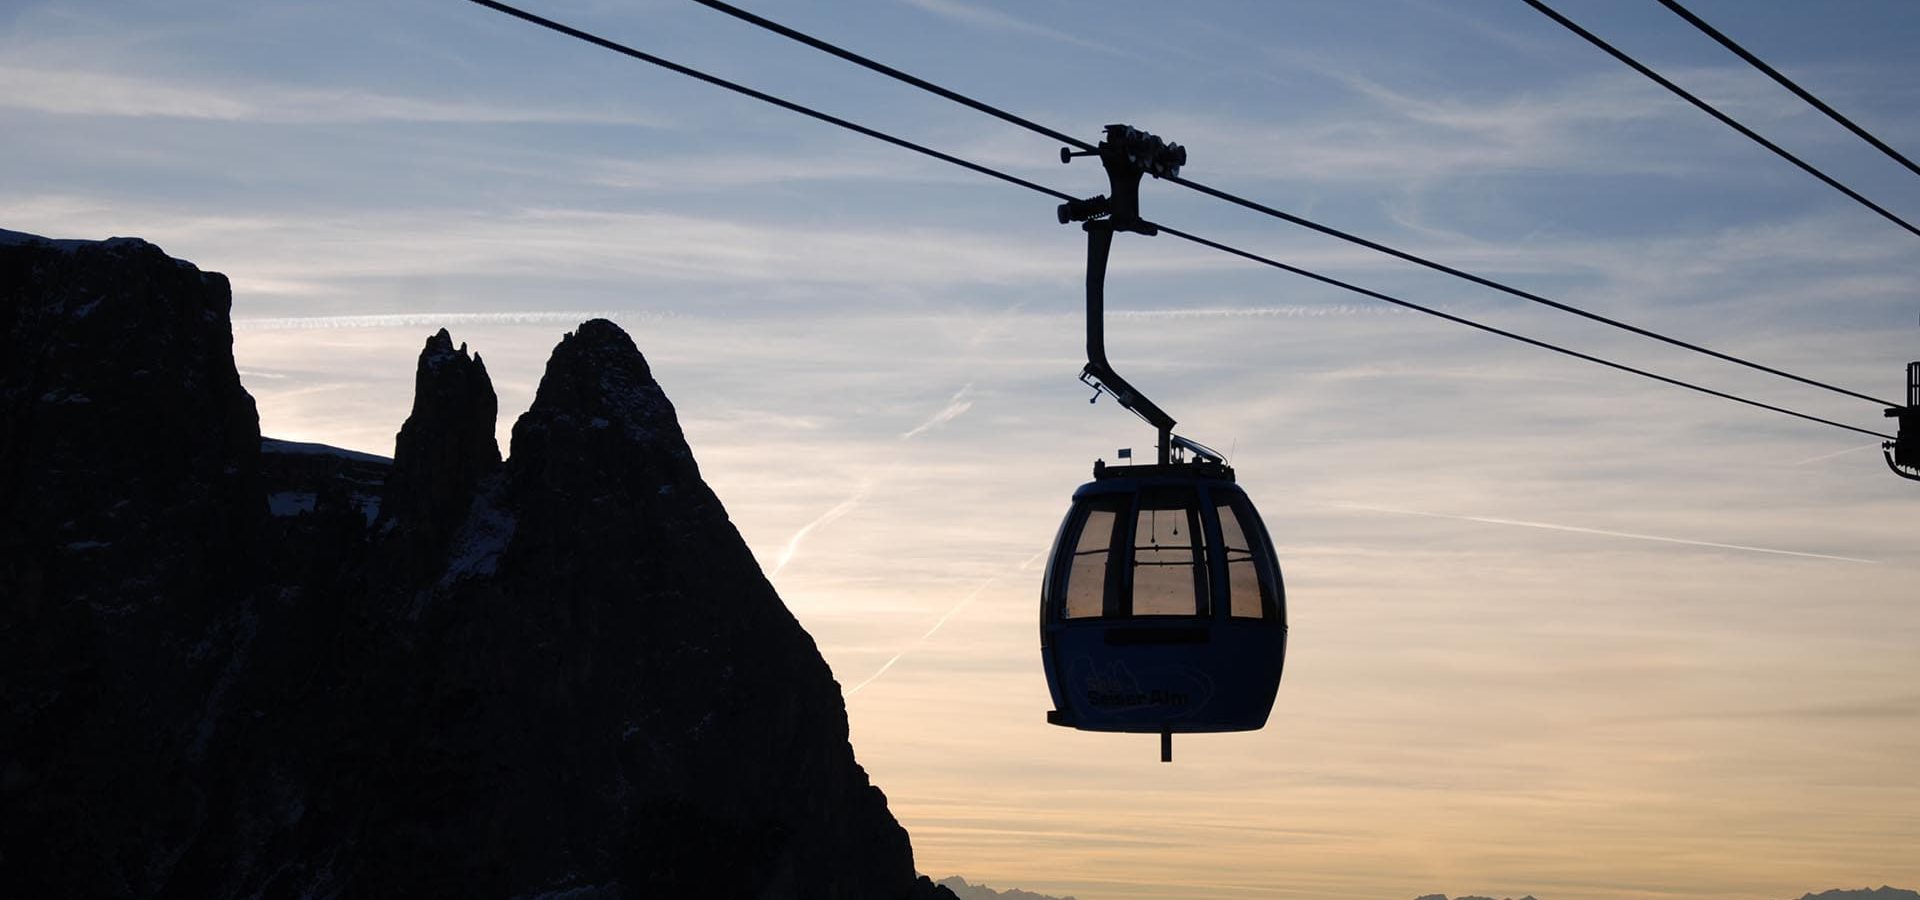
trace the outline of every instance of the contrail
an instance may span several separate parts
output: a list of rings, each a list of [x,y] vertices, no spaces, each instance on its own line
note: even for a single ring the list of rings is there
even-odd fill
[[[810,533],[848,514],[868,496],[875,484],[875,480],[869,480],[858,488],[847,498],[798,530],[790,537],[768,575],[777,575],[796,556],[801,544]],[[960,416],[971,408],[972,401],[967,399],[973,389],[970,381],[957,391],[943,408],[915,427],[899,436],[900,441],[913,439]],[[900,466],[897,461],[886,471],[890,472]]]
[[[897,653],[866,679],[846,691],[844,695],[849,697],[857,693],[863,688],[881,676],[904,656],[906,651]]]
[[[945,613],[921,637],[922,641],[929,639],[953,616],[979,596],[984,590],[1003,576],[996,575],[987,579]],[[1035,563],[1047,555],[1047,550],[1033,555],[1019,565],[1015,571],[1026,572]]]
[[[777,575],[794,557],[805,538],[814,530],[830,523],[847,514],[865,500],[873,485],[871,481],[862,484],[854,493],[795,532],[784,547],[769,575]]]
[[[947,611],[913,644],[897,653],[866,679],[846,691],[846,696],[851,696],[880,677],[913,649],[932,638],[952,617],[982,594],[985,590],[1003,577],[1003,573],[989,577]],[[1015,569],[1019,572],[1025,572],[1047,555],[1046,550],[1031,556]]]
[[[234,319],[233,326],[240,331],[454,326],[459,325],[575,325],[593,318],[656,319],[673,317],[671,312],[604,311],[536,311],[415,313]]]
[[[877,679],[909,652],[928,640],[951,618],[1003,576],[996,574],[983,581],[964,597],[950,608],[924,633],[912,644],[897,653],[866,679],[846,691],[846,696],[851,696]]]
[[[1635,539],[1686,545],[1865,564],[1877,564],[1877,561],[1843,556],[1731,544],[1547,523],[1489,517],[1469,516],[1353,504],[1331,504],[1340,508],[1443,519],[1525,527],[1594,535]]]
[[[988,587],[999,580],[1001,576],[995,575],[984,581],[944,614],[921,636],[920,640],[924,641],[929,639],[957,613],[974,600]]]
[[[1840,456],[1845,454],[1857,452],[1861,450],[1877,448],[1882,445],[1875,443],[1845,449],[1816,456],[1790,464],[1794,466],[1802,466]]]
[[[912,439],[955,419],[969,410],[973,404],[968,398],[974,385],[970,382],[961,387],[950,399],[946,406],[913,429],[903,433],[899,437],[903,441]]]

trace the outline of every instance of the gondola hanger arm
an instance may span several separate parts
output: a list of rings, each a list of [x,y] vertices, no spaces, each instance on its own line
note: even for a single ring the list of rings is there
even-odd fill
[[[1175,176],[1186,159],[1185,148],[1124,124],[1106,125],[1106,138],[1093,151],[1060,150],[1063,164],[1081,156],[1098,155],[1109,178],[1110,193],[1060,204],[1056,212],[1059,223],[1080,222],[1089,239],[1086,280],[1087,326],[1087,361],[1080,378],[1095,388],[1095,400],[1102,390],[1156,429],[1158,463],[1169,463],[1176,446],[1201,446],[1172,435],[1175,420],[1114,370],[1106,354],[1104,339],[1104,286],[1114,233],[1124,231],[1153,236],[1160,228],[1139,215],[1139,187],[1142,176],[1151,174],[1158,178]]]

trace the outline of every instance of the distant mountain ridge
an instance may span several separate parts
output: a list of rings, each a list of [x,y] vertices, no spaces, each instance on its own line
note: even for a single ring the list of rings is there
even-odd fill
[[[0,231],[0,896],[233,900],[256,897],[750,898],[754,900],[936,900],[952,896],[915,873],[909,839],[852,753],[843,698],[815,644],[779,599],[700,473],[670,404],[632,340],[611,321],[589,320],[559,341],[504,460],[494,439],[496,398],[483,362],[443,331],[428,337],[416,367],[415,402],[389,459],[261,438],[255,407],[234,368],[228,282],[137,239],[52,242]]]
[[[1914,891],[1883,886],[1877,889],[1831,889],[1818,894],[1810,893],[1805,894],[1798,900],[1920,900],[1920,894]],[[1445,894],[1429,894],[1415,898],[1415,900],[1450,900]],[[1457,897],[1452,900],[1491,900],[1491,898],[1474,895]],[[1531,894],[1520,900],[1534,900]],[[965,895],[960,895],[966,900]]]
[[[1415,900],[1449,900],[1448,895],[1440,894],[1421,895]],[[1493,898],[1477,895],[1464,895],[1453,900],[1493,900]],[[1530,894],[1518,899],[1521,900],[1537,900]],[[1507,900],[1513,900],[1513,898],[1507,898]]]
[[[969,884],[965,878],[956,875],[934,882],[939,886],[946,888],[959,900],[1075,900],[1073,896],[1059,897],[1034,893],[1018,889],[996,890],[992,889],[985,884]]]
[[[1912,890],[1897,889],[1885,885],[1876,889],[1833,889],[1817,894],[1807,893],[1798,900],[1920,900],[1920,893]]]

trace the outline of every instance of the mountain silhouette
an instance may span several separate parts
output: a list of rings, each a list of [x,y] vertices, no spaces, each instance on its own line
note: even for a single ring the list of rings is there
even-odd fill
[[[1416,900],[1448,900],[1447,895],[1441,894],[1420,895]],[[1493,898],[1476,895],[1464,895],[1453,900],[1493,900]],[[1536,900],[1532,895],[1528,895],[1518,900]],[[1512,900],[1512,898],[1507,898],[1507,900]]]
[[[965,878],[956,875],[934,882],[939,886],[948,889],[959,900],[1075,900],[1073,896],[1059,897],[1039,894],[1017,889],[995,890],[984,884],[969,884]]]
[[[852,754],[842,696],[816,646],[778,597],[700,474],[672,406],[629,337],[610,321],[589,320],[559,342],[504,460],[493,438],[497,403],[484,363],[442,331],[427,338],[418,363],[414,404],[390,459],[261,437],[254,405],[233,366],[229,283],[136,239],[55,242],[0,231],[0,768],[0,892],[7,895],[184,898],[408,896],[535,897],[950,898],[914,871],[909,840]]]
[[[1920,894],[1913,891],[1883,886],[1877,889],[1832,889],[1818,894],[1810,893],[1805,894],[1798,900],[1920,900]],[[1429,894],[1415,898],[1415,900],[1449,900],[1445,894]],[[1491,898],[1472,895],[1455,898],[1453,900],[1491,900]],[[1531,895],[1520,900],[1533,900]]]
[[[1898,889],[1882,885],[1879,889],[1831,889],[1818,894],[1808,893],[1802,896],[1799,900],[1920,900],[1920,893],[1912,890]]]

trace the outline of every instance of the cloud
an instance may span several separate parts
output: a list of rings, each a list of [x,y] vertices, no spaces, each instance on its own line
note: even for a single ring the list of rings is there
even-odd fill
[[[1864,564],[1877,564],[1876,560],[1817,553],[1705,541],[1682,538],[1510,519],[1428,512],[1395,508],[1343,503],[1334,505],[1339,508],[1391,514],[1532,528],[1593,535],[1659,542],[1701,547]]]
[[[619,317],[624,320],[669,318],[674,313],[662,313],[594,311],[510,311],[506,312],[438,312],[263,318],[237,318],[232,322],[236,331],[441,327],[467,325],[553,325],[572,326],[591,319]]]
[[[1864,698],[1846,698],[1831,702],[1808,703],[1803,705],[1737,709],[1674,710],[1657,714],[1620,716],[1613,720],[1623,722],[1682,722],[1693,723],[1716,720],[1777,720],[1789,722],[1805,722],[1812,719],[1818,727],[1827,727],[1816,720],[1887,720],[1910,722],[1920,717],[1920,694],[1909,694]]]
[[[992,236],[956,227],[795,227],[763,219],[646,211],[616,212],[553,207],[371,211],[358,214],[269,215],[264,213],[195,214],[157,204],[147,206],[68,196],[0,198],[0,218],[19,228],[93,237],[139,233],[176,255],[219,268],[218,260],[243,260],[245,268],[228,272],[239,294],[260,285],[263,293],[312,293],[329,284],[363,295],[365,279],[420,277],[483,279],[511,276],[550,280],[559,272],[574,280],[598,278],[726,284],[838,284],[878,290],[903,285],[1001,284],[1073,279],[1083,265],[1078,252],[1056,253],[1015,236]],[[1162,271],[1212,263],[1211,253],[1158,258],[1151,264]]]
[[[341,124],[387,122],[498,124],[599,124],[659,126],[657,119],[626,112],[584,110],[555,105],[518,106],[451,98],[401,95],[346,88],[320,89],[267,84],[219,85],[170,80],[146,74],[136,76],[95,70],[0,65],[0,107],[55,115],[179,119],[286,124]]]
[[[979,183],[977,176],[891,147],[872,152],[857,144],[812,154],[790,152],[766,155],[742,154],[709,154],[685,157],[651,157],[645,160],[606,159],[588,166],[587,179],[597,184],[627,190],[658,192],[681,192],[693,190],[721,190],[818,181]]]
[[[1720,126],[1685,105],[1666,102],[1663,91],[1631,72],[1612,72],[1572,79],[1558,85],[1482,99],[1400,89],[1357,75],[1346,66],[1290,58],[1291,62],[1340,83],[1361,100],[1311,118],[1282,121],[1219,117],[1169,109],[1153,117],[1163,130],[1190,146],[1203,148],[1185,174],[1205,181],[1209,172],[1229,171],[1307,180],[1424,182],[1476,174],[1570,170],[1584,175],[1627,174],[1685,177],[1711,176],[1722,170],[1698,153],[1718,145],[1694,146],[1692,155],[1675,153],[1670,141],[1622,141],[1621,132],[1638,125],[1658,125],[1667,130],[1698,120],[1705,135]],[[1695,69],[1683,74],[1706,85],[1725,107],[1759,112],[1771,99],[1728,69]]]
[[[1371,305],[1335,304],[1316,306],[1299,305],[1244,307],[1217,307],[1121,310],[1107,310],[1110,317],[1122,319],[1214,319],[1281,318],[1289,319],[1408,314],[1408,309],[1381,303]]]
[[[1128,58],[1138,58],[1133,55],[1110,46],[1038,24],[995,9],[953,0],[903,0],[906,4],[951,21],[982,28],[1033,37]]]

